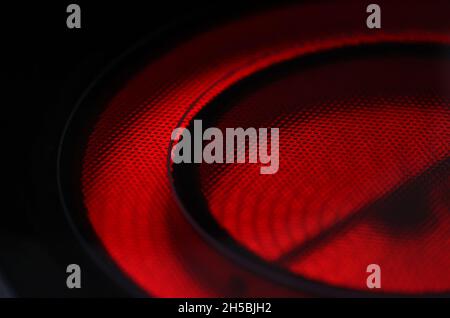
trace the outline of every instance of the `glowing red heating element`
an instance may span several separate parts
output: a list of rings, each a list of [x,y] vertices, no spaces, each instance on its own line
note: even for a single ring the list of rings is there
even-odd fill
[[[450,64],[447,58],[383,54],[335,61],[288,73],[271,81],[237,100],[217,121],[217,127],[280,127],[280,171],[274,175],[260,176],[258,165],[202,165],[198,168],[200,189],[214,218],[236,242],[264,260],[294,274],[323,284],[365,291],[366,265],[377,262],[382,268],[383,292],[408,293],[441,293],[450,290],[450,201],[450,91],[448,87]],[[104,247],[124,272],[152,296],[302,296],[303,292],[284,287],[269,278],[241,267],[206,243],[187,220],[174,196],[168,176],[167,156],[171,133],[179,124],[188,125],[198,112],[225,90],[250,75],[278,63],[340,48],[393,43],[450,45],[449,3],[437,1],[435,5],[410,5],[407,22],[402,22],[401,5],[385,4],[391,13],[384,18],[385,29],[370,33],[358,19],[347,19],[336,13],[326,25],[316,25],[325,12],[345,12],[345,17],[361,15],[360,6],[351,2],[345,5],[329,4],[295,6],[254,15],[199,35],[150,63],[117,93],[100,116],[89,139],[83,162],[82,181],[84,201],[91,222]]]

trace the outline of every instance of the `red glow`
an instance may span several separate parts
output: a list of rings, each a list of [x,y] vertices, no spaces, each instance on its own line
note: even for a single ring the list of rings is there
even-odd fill
[[[261,296],[302,296],[258,275],[241,268],[205,242],[186,220],[173,196],[167,174],[167,156],[171,133],[185,114],[184,126],[216,96],[241,79],[274,64],[301,56],[342,47],[373,43],[397,42],[450,44],[447,1],[434,5],[411,5],[407,16],[417,25],[415,29],[388,15],[384,21],[389,27],[380,32],[370,32],[361,27],[361,22],[336,15],[330,23],[317,26],[317,19],[327,11],[338,12],[344,9],[339,5],[304,5],[263,13],[233,22],[197,36],[150,63],[116,94],[100,117],[90,137],[83,162],[82,181],[84,200],[90,221],[105,248],[122,270],[149,294],[162,297]],[[347,99],[324,101],[316,107],[339,109],[338,102],[352,105],[347,112],[323,113],[306,121],[298,114],[281,116],[260,120],[268,127],[281,126],[280,172],[272,177],[250,177],[260,169],[254,165],[229,166],[212,181],[211,172],[217,166],[207,166],[203,172],[203,186],[213,214],[236,240],[263,258],[273,260],[294,247],[346,217],[366,203],[373,201],[412,179],[448,157],[450,140],[449,100],[419,94],[417,98],[413,96],[364,99],[357,95]],[[450,259],[448,254],[450,225],[448,205],[449,173],[439,185],[427,187],[427,196],[434,198],[435,224],[420,233],[398,236],[383,232],[387,229],[370,219],[364,219],[349,230],[344,231],[300,260],[294,259],[281,264],[295,273],[324,282],[354,288],[361,288],[366,279],[363,264],[379,261],[389,275],[399,275],[398,281],[386,282],[387,291],[419,292],[448,290],[450,283]],[[422,262],[423,255],[433,255],[433,268],[423,267],[415,280],[409,273],[401,273],[398,267],[409,262]],[[237,117],[232,113],[221,122],[229,127],[237,126],[239,118],[255,125],[252,112]],[[268,107],[278,100],[263,95],[254,99]],[[345,16],[360,13],[360,5],[345,7]],[[423,69],[425,90],[436,83],[427,81],[432,75]],[[402,13],[401,8],[391,4],[393,12]]]

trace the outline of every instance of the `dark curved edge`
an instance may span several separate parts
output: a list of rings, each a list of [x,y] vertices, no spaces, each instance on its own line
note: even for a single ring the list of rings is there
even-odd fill
[[[73,107],[62,132],[58,147],[56,173],[59,199],[64,211],[65,218],[81,247],[95,263],[102,270],[119,286],[123,288],[133,297],[145,297],[152,296],[141,288],[121,270],[104,248],[88,219],[81,191],[81,162],[83,155],[83,151],[92,128],[95,124],[97,116],[102,112],[102,108],[118,89],[144,65],[150,60],[159,57],[172,48],[179,42],[203,31],[212,26],[241,17],[259,10],[265,10],[283,3],[288,3],[292,1],[281,1],[275,4],[271,1],[248,1],[247,3],[234,7],[206,7],[196,11],[187,13],[183,18],[171,21],[165,26],[156,31],[151,33],[111,62],[102,73],[98,75],[84,91]]]
[[[207,242],[231,259],[251,271],[260,274],[284,285],[306,292],[331,297],[450,297],[450,293],[430,293],[417,295],[393,293],[371,292],[327,285],[322,282],[309,279],[288,272],[272,264],[268,263],[235,241],[232,237],[214,218],[208,209],[207,202],[200,190],[197,172],[199,165],[189,164],[171,165],[171,151],[174,141],[170,141],[168,149],[167,164],[168,173],[172,189],[179,205],[188,220]],[[282,76],[293,69],[314,67],[318,64],[329,63],[334,61],[370,55],[385,54],[405,54],[443,56],[450,56],[450,47],[441,44],[425,43],[410,44],[404,43],[377,43],[343,48],[311,54],[278,64],[273,65],[238,82],[215,98],[212,103],[199,112],[193,119],[202,119],[204,128],[211,127],[220,115],[227,111],[226,106],[256,86],[261,85],[271,79]],[[194,102],[178,124],[181,125],[187,115],[196,103]]]

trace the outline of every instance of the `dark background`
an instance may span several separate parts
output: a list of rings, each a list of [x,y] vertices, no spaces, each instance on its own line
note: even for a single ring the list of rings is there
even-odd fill
[[[158,54],[168,48],[174,41],[193,32],[199,32],[207,24],[218,23],[221,19],[242,14],[248,11],[272,5],[269,1],[190,1],[32,1],[0,4],[2,15],[2,73],[4,80],[2,93],[3,143],[4,173],[3,183],[6,188],[3,207],[0,213],[0,294],[31,297],[128,296],[130,291],[126,291],[94,264],[75,238],[64,216],[57,189],[56,174],[57,149],[65,123],[76,102],[82,93],[99,73],[115,59],[139,41],[153,35],[156,39],[153,51]],[[70,262],[82,266],[82,289],[67,290],[65,269]],[[81,6],[81,29],[67,29],[66,24],[66,6],[72,2]]]
[[[0,296],[11,295],[29,297],[65,297],[120,296],[140,295],[140,291],[123,288],[120,280],[115,280],[94,263],[75,237],[64,214],[57,188],[57,151],[63,129],[71,112],[80,96],[94,79],[114,60],[141,40],[154,38],[153,51],[155,55],[161,54],[179,39],[201,31],[208,25],[252,11],[278,4],[283,1],[224,0],[156,1],[145,0],[125,1],[86,0],[28,1],[1,3],[1,38],[3,87],[1,98],[3,147],[1,153],[4,160],[3,173],[4,196],[0,211]],[[66,266],[73,262],[82,266],[82,289],[69,290],[66,286]],[[81,6],[81,29],[67,29],[66,24],[66,6],[74,2]]]

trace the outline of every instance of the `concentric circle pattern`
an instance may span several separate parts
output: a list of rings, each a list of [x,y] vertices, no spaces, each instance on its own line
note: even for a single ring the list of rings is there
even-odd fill
[[[267,261],[300,275],[350,288],[365,289],[366,264],[377,263],[384,269],[384,291],[409,292],[446,291],[449,281],[440,279],[450,266],[448,255],[442,252],[443,243],[447,243],[450,227],[448,211],[450,116],[450,96],[436,95],[432,92],[439,84],[442,67],[450,68],[450,60],[398,57],[369,57],[304,69],[282,78],[271,82],[246,93],[245,97],[235,98],[214,106],[229,110],[211,122],[224,131],[226,127],[281,127],[280,150],[282,162],[279,172],[273,175],[260,175],[259,165],[245,165],[201,164],[183,185],[196,184],[195,176],[199,175],[200,192],[214,217],[236,241]],[[204,118],[209,115],[202,111],[197,117]]]
[[[383,288],[377,292],[416,294],[449,292],[450,288],[450,158],[450,59],[445,53],[450,42],[450,2],[433,0],[434,5],[396,1],[383,4],[383,29],[366,30],[363,10],[358,0],[339,3],[325,2],[289,6],[253,14],[214,28],[185,41],[158,58],[150,61],[113,96],[97,119],[88,140],[82,161],[81,181],[84,205],[93,228],[109,255],[132,280],[150,295],[165,297],[190,296],[299,296],[328,295],[334,290],[366,291],[366,266],[374,262],[382,267]],[[179,168],[190,171],[181,186],[168,157],[172,130],[179,126],[188,127],[196,117],[216,127],[280,127],[280,171],[273,175],[259,175],[260,164],[204,164]],[[229,245],[220,247],[220,239],[207,229],[198,230],[192,206],[182,194],[198,192],[194,200],[202,200],[211,218],[230,240],[268,266],[269,272],[254,269],[250,261],[239,262],[227,252]],[[299,278],[298,283],[285,285],[283,278]],[[278,275],[270,276],[271,267]]]

